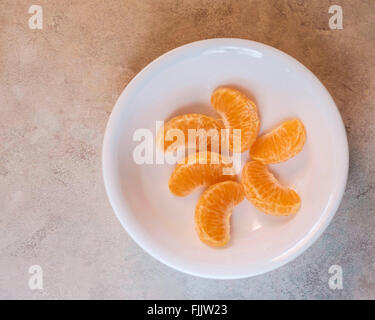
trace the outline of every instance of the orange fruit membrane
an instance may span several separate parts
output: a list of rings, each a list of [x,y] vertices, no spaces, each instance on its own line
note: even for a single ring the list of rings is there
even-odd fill
[[[306,132],[303,123],[297,119],[292,119],[286,121],[268,133],[258,138],[252,146],[250,150],[250,154],[251,158],[266,164],[272,164],[282,162],[287,160],[298,154],[302,149],[306,140]]]
[[[230,238],[230,218],[234,207],[244,200],[244,194],[241,184],[233,181],[224,181],[210,186],[200,197],[196,206],[195,213],[195,220],[196,230],[201,241],[208,245],[216,247],[223,246],[229,242]]]
[[[251,161],[246,163],[242,172],[242,183],[246,198],[257,208],[261,211],[268,214],[278,216],[286,216],[295,213],[299,210],[301,204],[301,200],[298,194],[293,190],[281,185],[271,172],[268,170],[267,165],[257,161]]]
[[[255,103],[249,99],[246,95],[237,90],[229,88],[220,88],[215,90],[211,98],[211,103],[216,111],[221,115],[225,126],[229,131],[229,146],[231,151],[236,152],[243,152],[249,149],[255,141],[259,131],[260,121]],[[239,136],[241,139],[239,144],[238,140]]]
[[[194,142],[197,151],[204,151],[211,150],[211,146],[214,145],[214,151],[220,152],[220,134],[222,127],[220,122],[210,117],[200,114],[186,114],[184,115],[177,116],[166,122],[159,130],[156,140],[157,145],[159,149],[165,152],[173,152],[178,148],[182,146],[188,147],[189,139],[189,129],[193,129],[198,130],[191,140],[194,147]],[[204,150],[200,150],[199,145],[200,141],[199,137],[201,137],[201,141],[207,141],[206,147]],[[190,130],[190,134],[195,132]]]
[[[183,197],[188,195],[195,189],[200,186],[207,186],[227,180],[235,180],[236,178],[232,162],[218,153],[204,152],[200,152],[189,155],[183,162],[177,164],[169,179],[169,188],[172,194]]]

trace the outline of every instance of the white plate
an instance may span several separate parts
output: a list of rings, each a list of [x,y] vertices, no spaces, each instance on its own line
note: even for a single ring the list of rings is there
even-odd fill
[[[123,226],[135,241],[152,256],[177,270],[201,277],[226,279],[247,277],[263,273],[279,267],[296,257],[312,244],[326,228],[339,206],[346,184],[348,168],[348,148],[346,135],[342,120],[334,102],[325,88],[310,71],[294,59],[277,49],[255,42],[237,39],[212,39],[192,43],[173,50],[155,60],[139,73],[127,86],[118,100],[107,125],[103,149],[103,172],[105,185],[112,207]],[[213,115],[213,109],[210,105],[210,96],[214,89],[224,85],[240,88],[256,101],[261,119],[261,134],[289,118],[296,117],[302,120],[306,128],[307,140],[302,152],[294,158],[284,163],[271,166],[282,182],[296,189],[302,200],[301,210],[294,217],[275,217],[266,215],[257,210],[246,200],[233,210],[231,229],[231,243],[224,249],[213,249],[200,242],[194,228],[194,209],[201,190],[185,198],[174,197],[168,190],[168,178],[174,167],[168,164],[138,165],[133,161],[133,150],[141,142],[133,141],[133,134],[139,127],[155,131],[155,121],[169,118],[173,115],[195,112]],[[244,152],[244,159],[248,159],[248,154]]]

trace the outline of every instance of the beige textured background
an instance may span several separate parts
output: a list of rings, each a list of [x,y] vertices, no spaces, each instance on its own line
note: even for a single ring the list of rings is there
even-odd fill
[[[240,299],[245,298],[375,298],[375,172],[374,165],[375,141],[375,2],[371,0],[302,1],[258,0],[203,1],[199,0],[0,0],[0,294],[0,298],[65,298],[212,298]],[[129,81],[148,63],[168,50],[189,42],[212,37],[238,37],[262,42],[283,50],[310,68],[327,87],[338,105],[347,129],[351,155],[349,181],[343,202],[333,221],[321,238],[301,256],[287,265],[266,275],[244,280],[218,281],[195,278],[175,271],[157,262],[138,247],[121,227],[110,208],[103,186],[101,174],[101,147],[105,125],[117,97]],[[344,271],[344,290],[332,292],[327,285],[328,269],[331,264],[340,264]],[[33,291],[28,288],[28,267],[34,264],[42,265],[44,272],[44,291]],[[29,30],[28,25],[28,7],[33,4],[41,4],[44,10],[44,30]],[[344,12],[344,30],[328,29],[328,7],[332,4],[342,5]]]

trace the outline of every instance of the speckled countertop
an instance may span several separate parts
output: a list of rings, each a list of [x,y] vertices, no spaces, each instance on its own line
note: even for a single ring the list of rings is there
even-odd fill
[[[361,298],[375,298],[375,54],[375,2],[371,0],[302,1],[258,0],[205,1],[199,0],[80,0],[38,1],[43,9],[43,30],[30,30],[28,9],[34,2],[26,0],[0,0],[0,298],[62,299],[75,298],[155,299],[192,298],[206,299],[299,298]],[[101,148],[105,126],[116,99],[126,84],[148,63],[165,52],[186,43],[211,37],[238,37],[266,43],[290,54],[311,69],[330,91],[339,108],[346,126],[350,148],[350,169],[347,189],[342,203],[330,226],[313,246],[291,263],[268,274],[244,280],[225,281],[207,280],[185,275],[159,263],[137,246],[122,228],[113,213],[106,196],[101,175]],[[328,9],[333,3],[343,7],[343,30],[330,30]],[[331,290],[328,285],[330,265],[340,265],[343,270],[343,290]],[[43,270],[43,290],[30,290],[28,269],[32,265],[40,265]]]

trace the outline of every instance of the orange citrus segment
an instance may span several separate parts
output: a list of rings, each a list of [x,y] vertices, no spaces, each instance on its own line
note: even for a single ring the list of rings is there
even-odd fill
[[[172,193],[177,196],[185,196],[191,193],[196,188],[200,186],[208,186],[221,181],[230,180],[235,180],[235,176],[232,162],[228,159],[225,158],[218,153],[204,152],[201,152],[192,154],[185,158],[184,163],[178,163],[169,180],[169,188]]]
[[[244,199],[244,194],[241,184],[233,181],[227,181],[215,184],[208,188],[200,197],[195,210],[195,222],[198,235],[201,241],[208,245],[217,247],[226,245],[230,239],[230,217],[232,213],[232,209]]]
[[[256,139],[257,135],[258,135],[260,122],[258,115],[257,108],[254,102],[249,99],[246,95],[237,90],[229,88],[220,88],[215,90],[211,98],[211,103],[216,111],[221,115],[225,126],[229,131],[229,142],[230,150],[234,152],[243,152],[249,149]],[[234,129],[239,129],[241,141],[240,146],[236,147],[233,142],[237,140]]]
[[[250,161],[244,167],[242,173],[242,183],[246,198],[258,209],[265,213],[278,216],[283,215],[289,215],[295,213],[299,210],[301,204],[301,200],[299,196],[295,191],[280,184],[274,176],[268,169],[266,165],[256,161]]]
[[[207,133],[207,149],[203,150],[199,150],[199,139],[197,135],[195,140],[197,151],[205,151],[210,150],[212,144],[216,143],[217,150],[214,151],[219,151],[220,135],[220,130],[223,126],[218,121],[210,117],[200,114],[186,114],[184,115],[176,116],[164,124],[159,130],[156,140],[159,149],[169,153],[174,151],[183,144],[188,148],[189,136],[189,129],[193,129],[197,130],[202,129]],[[180,139],[175,135],[178,129],[182,135],[182,139]]]
[[[287,160],[298,154],[303,148],[306,138],[306,132],[303,123],[297,119],[293,119],[284,122],[270,132],[258,138],[252,146],[250,150],[250,155],[252,159],[257,160],[266,164],[272,164],[282,162]]]

